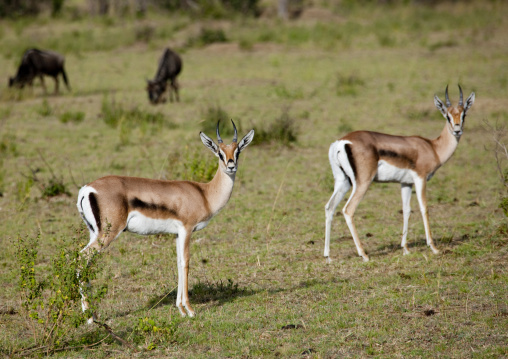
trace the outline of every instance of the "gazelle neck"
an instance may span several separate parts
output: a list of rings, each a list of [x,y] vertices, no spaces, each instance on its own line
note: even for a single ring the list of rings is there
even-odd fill
[[[433,146],[437,155],[438,155],[441,166],[448,161],[451,157],[455,151],[458,145],[460,138],[453,135],[448,123],[446,123],[439,137],[433,140],[432,141]]]
[[[208,183],[206,185],[206,194],[210,208],[214,215],[222,209],[228,202],[232,192],[235,180],[236,173],[230,174],[232,175],[227,174],[221,169],[219,164],[217,172],[213,179]]]

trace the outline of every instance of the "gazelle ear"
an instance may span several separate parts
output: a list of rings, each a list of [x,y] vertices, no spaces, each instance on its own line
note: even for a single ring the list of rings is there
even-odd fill
[[[218,158],[218,147],[214,142],[212,139],[202,132],[200,132],[200,136],[201,140],[206,147],[209,148]]]
[[[466,113],[473,104],[475,100],[475,94],[473,91],[467,99],[464,108],[464,113]]]
[[[240,152],[246,147],[250,144],[253,139],[254,135],[254,130],[252,130],[246,135],[245,135],[239,143],[238,148]]]
[[[438,97],[439,96],[435,95],[434,100],[435,105],[437,109],[441,112],[444,117],[447,118],[447,108],[444,104]]]

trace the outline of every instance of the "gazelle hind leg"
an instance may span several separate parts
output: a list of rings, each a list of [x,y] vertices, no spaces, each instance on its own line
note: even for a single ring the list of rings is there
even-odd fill
[[[432,238],[429,221],[427,204],[426,197],[426,183],[425,179],[418,178],[415,179],[415,188],[419,205],[423,220],[426,236],[426,240],[427,244],[431,249],[434,254],[441,253],[435,246]]]
[[[325,227],[325,241],[324,256],[327,260],[328,263],[331,262],[330,255],[330,248],[331,226],[335,211],[338,205],[342,200],[347,192],[350,190],[351,186],[349,179],[344,174],[342,178],[336,179],[335,180],[334,192],[325,207],[326,222]]]
[[[355,225],[353,221],[354,214],[356,210],[358,205],[364,196],[371,182],[367,182],[358,186],[354,186],[350,197],[343,209],[343,213],[347,224],[352,236],[356,246],[358,253],[363,259],[365,261],[369,261],[369,257],[365,252],[363,248],[362,244],[359,238]]]
[[[410,202],[412,191],[412,184],[402,184],[401,187],[402,206],[403,214],[403,230],[401,246],[403,250],[403,254],[406,255],[410,253],[407,246],[408,223],[411,211]]]

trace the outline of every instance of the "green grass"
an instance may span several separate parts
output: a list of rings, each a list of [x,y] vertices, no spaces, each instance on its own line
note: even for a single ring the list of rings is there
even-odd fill
[[[257,19],[192,22],[184,15],[148,13],[146,19],[88,19],[87,15],[72,21],[66,9],[57,19],[8,20],[1,24],[0,78],[14,75],[22,50],[34,44],[64,52],[72,93],[62,89],[60,96],[44,95],[37,79],[33,90],[9,91],[3,87],[0,99],[0,354],[6,356],[33,345],[33,332],[20,307],[14,242],[18,236],[34,238],[40,233],[37,268],[43,272],[57,254],[61,238],[74,238],[75,228],[83,225],[75,206],[79,186],[110,173],[155,178],[208,180],[215,172],[218,160],[200,143],[199,130],[214,138],[217,119],[221,119],[224,142],[231,141],[230,117],[236,122],[240,138],[253,128],[269,145],[252,143],[242,154],[233,194],[225,209],[203,230],[192,234],[189,296],[198,317],[181,318],[175,306],[177,278],[174,235],[143,237],[124,232],[102,256],[104,274],[93,283],[94,287],[109,286],[98,315],[118,334],[142,352],[133,354],[97,326],[68,326],[65,345],[79,348],[55,353],[54,357],[219,357],[412,357],[495,358],[507,356],[507,251],[506,218],[500,205],[505,193],[497,172],[490,132],[481,124],[483,119],[507,125],[508,76],[506,47],[508,38],[507,5],[500,1],[449,2],[433,7],[406,5],[382,6],[347,6],[347,2],[315,2],[320,12],[304,12],[302,18],[285,23],[267,15]],[[402,256],[400,241],[402,226],[400,186],[395,184],[373,184],[358,209],[354,222],[372,262],[362,263],[340,211],[333,222],[330,265],[323,259],[325,207],[334,186],[327,157],[329,144],[347,132],[362,129],[433,138],[439,134],[445,122],[433,105],[434,93],[442,98],[447,84],[453,104],[458,100],[458,82],[466,95],[475,90],[477,98],[467,117],[464,134],[455,155],[437,172],[428,185],[431,227],[440,255],[433,255],[425,244],[425,233],[414,195],[408,239],[411,255]],[[182,52],[181,102],[152,106],[147,101],[145,78],[153,78],[162,49],[168,45]],[[222,30],[227,42],[189,45],[202,28]],[[53,190],[62,189],[72,195],[43,196],[41,184]],[[280,146],[292,132],[297,139]]]

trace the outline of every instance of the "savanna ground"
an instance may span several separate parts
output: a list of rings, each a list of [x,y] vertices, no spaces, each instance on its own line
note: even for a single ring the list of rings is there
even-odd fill
[[[0,354],[29,356],[35,333],[21,306],[15,246],[18,237],[41,237],[37,266],[41,277],[62,241],[76,237],[85,244],[88,236],[75,234],[84,228],[75,206],[78,187],[103,175],[113,174],[172,179],[192,176],[183,163],[197,159],[216,165],[217,159],[202,145],[198,135],[215,111],[237,123],[241,137],[253,127],[260,134],[282,118],[296,130],[297,139],[287,145],[278,141],[251,144],[243,153],[233,194],[227,206],[204,230],[193,234],[191,248],[190,299],[198,316],[182,319],[174,305],[177,282],[174,236],[139,236],[124,232],[102,257],[103,272],[93,285],[108,284],[108,292],[100,305],[99,315],[117,334],[137,347],[135,352],[123,346],[96,325],[69,327],[61,347],[76,347],[52,354],[61,357],[391,357],[446,357],[463,358],[506,357],[508,353],[507,237],[498,229],[507,223],[499,204],[502,187],[492,151],[492,136],[483,121],[508,125],[508,4],[501,1],[475,1],[427,7],[416,5],[384,6],[346,6],[317,3],[307,8],[299,19],[285,23],[269,16],[223,20],[194,20],[183,14],[148,13],[145,19],[107,17],[103,19],[76,16],[80,2],[60,19],[41,18],[0,23],[0,78],[2,82],[0,109],[0,287]],[[443,98],[448,83],[452,102],[457,103],[459,82],[466,95],[475,90],[477,99],[467,117],[464,134],[455,155],[430,181],[427,190],[434,241],[443,254],[433,255],[426,246],[422,220],[413,194],[409,234],[410,255],[403,256],[400,247],[402,222],[400,188],[398,184],[374,184],[360,205],[355,218],[359,233],[372,261],[361,261],[339,210],[332,227],[331,265],[323,259],[325,206],[333,187],[327,155],[329,143],[350,131],[360,129],[436,138],[446,122],[432,104],[434,93]],[[44,95],[37,79],[34,90],[7,90],[7,78],[14,75],[23,50],[33,46],[64,52],[72,93],[61,86],[60,96]],[[152,78],[163,47],[171,46],[183,55],[181,102],[150,106],[144,88],[146,78]],[[224,35],[225,42],[206,44],[202,29]],[[64,185],[57,196],[42,191],[56,182]],[[53,91],[53,80],[46,78],[47,91]],[[206,127],[207,134],[215,138],[213,127]]]

